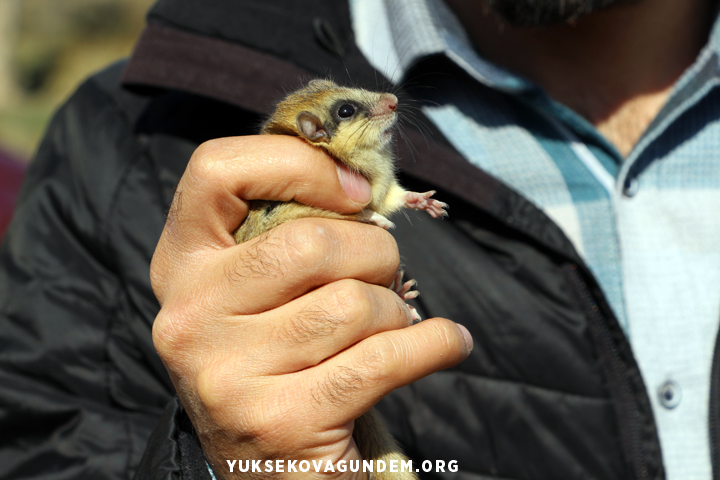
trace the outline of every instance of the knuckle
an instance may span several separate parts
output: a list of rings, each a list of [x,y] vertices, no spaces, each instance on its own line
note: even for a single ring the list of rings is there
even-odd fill
[[[197,397],[206,411],[212,415],[221,406],[226,404],[226,396],[224,393],[224,384],[228,383],[222,378],[226,375],[223,366],[211,365],[200,370],[196,378],[196,391]]]
[[[195,149],[191,157],[190,162],[194,161],[195,158],[199,158],[204,156],[208,154],[213,151],[218,140],[212,139],[203,142]]]
[[[228,366],[226,362],[208,362],[203,368],[199,370],[195,380],[196,382],[196,392],[197,398],[206,412],[217,421],[223,417],[223,413],[233,408],[241,395],[240,390],[242,383],[237,377],[235,369]]]
[[[223,155],[218,154],[218,140],[209,140],[200,145],[194,152],[187,166],[186,175],[191,180],[204,183],[209,182],[221,182],[225,175],[224,160]]]
[[[174,331],[176,330],[174,319],[162,308],[156,317],[152,327],[152,337],[153,343],[161,358],[170,357],[174,349],[175,343],[174,339],[175,337]]]
[[[325,265],[332,256],[331,253],[338,248],[340,242],[336,232],[331,222],[313,218],[308,218],[297,221],[289,222],[278,229],[278,236],[282,235],[281,241],[285,248],[285,252],[289,261],[296,266],[305,269],[310,266]]]
[[[252,278],[282,278],[290,270],[297,272],[301,275],[307,275],[325,268],[332,257],[330,251],[337,246],[337,237],[333,229],[328,223],[311,218],[307,218],[286,223],[265,233],[242,245],[241,252],[234,262],[230,262],[226,268],[225,274],[232,282],[241,284]]]
[[[188,350],[194,341],[194,335],[189,323],[186,319],[189,315],[181,309],[164,306],[157,315],[152,327],[152,337],[153,343],[161,359],[166,363],[172,365],[181,363],[184,352]]]
[[[398,294],[385,287],[369,284],[361,281],[350,279],[343,279],[332,284],[333,294],[331,298],[327,300],[328,310],[342,313],[348,322],[357,322],[367,325],[371,323],[384,326],[381,329],[393,329],[411,325],[413,320],[408,307]]]
[[[376,309],[376,298],[373,289],[368,285],[360,281],[349,279],[344,279],[333,283],[332,288],[331,306],[335,310],[342,311],[346,317],[352,318],[354,320],[365,320],[372,317]]]

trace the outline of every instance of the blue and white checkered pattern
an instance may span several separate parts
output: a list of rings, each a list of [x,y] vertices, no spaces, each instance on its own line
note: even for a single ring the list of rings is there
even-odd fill
[[[433,94],[438,106],[424,107],[424,112],[466,159],[505,182],[540,208],[561,227],[593,272],[630,340],[654,407],[668,480],[711,479],[711,469],[708,430],[709,383],[712,357],[720,316],[720,92],[715,88],[720,78],[720,27],[716,23],[710,40],[694,64],[677,83],[668,102],[628,157],[624,158],[584,119],[551,99],[530,82],[478,57],[457,19],[441,0],[350,0],[357,44],[372,64],[394,82],[400,82],[409,66],[424,56],[443,53],[476,80],[478,89],[464,81]],[[682,400],[671,410],[661,404],[658,392],[667,381],[673,381],[682,390]]]

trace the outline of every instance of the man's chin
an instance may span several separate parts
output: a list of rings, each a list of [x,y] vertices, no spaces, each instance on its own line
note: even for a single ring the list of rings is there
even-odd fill
[[[488,0],[492,10],[498,14],[511,25],[520,26],[544,26],[572,22],[583,16],[598,10],[605,9],[614,5],[631,3],[637,0]]]

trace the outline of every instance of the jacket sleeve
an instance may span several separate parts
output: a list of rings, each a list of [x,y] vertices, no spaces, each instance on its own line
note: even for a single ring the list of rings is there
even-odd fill
[[[114,67],[83,85],[54,118],[30,168],[0,254],[0,450],[0,478],[107,479],[133,478],[151,433],[161,420],[173,422],[178,416],[162,416],[164,408],[175,391],[153,347],[150,332],[158,306],[150,287],[147,268],[163,224],[168,192],[150,154],[155,145],[136,133],[129,112],[142,110],[142,103],[122,94],[113,95],[104,85],[116,82],[121,66]],[[164,473],[143,478],[172,478],[173,465],[155,464],[150,465]],[[177,443],[177,438],[156,438],[156,442]]]
[[[212,480],[199,440],[179,400],[175,396],[168,404],[157,427],[151,436],[136,474],[134,480]]]

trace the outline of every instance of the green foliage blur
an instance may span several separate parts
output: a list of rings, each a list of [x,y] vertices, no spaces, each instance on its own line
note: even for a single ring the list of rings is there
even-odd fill
[[[30,159],[52,114],[87,76],[109,64],[130,54],[134,43],[144,26],[144,16],[154,0],[0,0],[0,147],[25,160]]]

